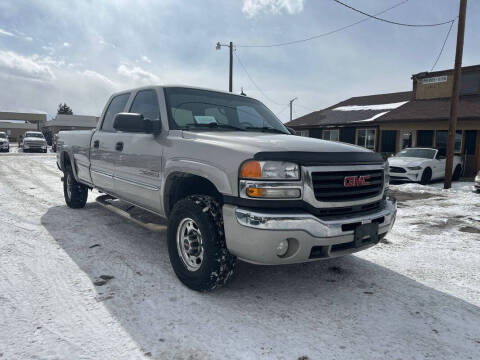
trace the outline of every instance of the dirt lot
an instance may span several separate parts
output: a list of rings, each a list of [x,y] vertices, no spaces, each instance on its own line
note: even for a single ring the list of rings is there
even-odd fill
[[[425,187],[413,184],[392,186],[400,201],[398,218],[393,231],[376,247],[353,256],[306,264],[278,267],[254,266],[241,262],[237,277],[229,286],[214,293],[201,294],[190,291],[178,282],[169,263],[164,233],[153,233],[121,218],[93,202],[97,194],[91,193],[86,209],[72,211],[64,204],[59,172],[56,167],[54,154],[0,154],[0,358],[17,359],[300,359],[478,359],[480,348],[480,196],[471,191],[472,183],[456,183],[454,189],[445,192],[439,183]]]

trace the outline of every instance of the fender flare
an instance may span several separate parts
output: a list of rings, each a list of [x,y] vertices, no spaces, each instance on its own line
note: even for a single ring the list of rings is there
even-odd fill
[[[60,154],[60,164],[59,166],[62,172],[65,172],[65,161],[68,157],[70,163],[72,166],[72,170],[76,181],[80,181],[79,180],[77,173],[77,167],[74,158],[73,154],[66,150],[63,150]]]

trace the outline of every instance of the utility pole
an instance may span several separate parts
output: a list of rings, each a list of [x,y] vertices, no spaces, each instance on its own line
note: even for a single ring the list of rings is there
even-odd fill
[[[225,46],[229,47],[229,92],[232,92],[233,90],[233,42],[229,42],[229,44],[222,44],[219,42],[217,42],[216,46],[216,50],[220,50],[222,46],[223,47]]]
[[[296,96],[295,98],[294,98],[289,101],[290,105],[290,121],[292,121],[293,111],[293,106],[292,106],[294,101],[298,99]]]
[[[233,90],[233,44],[231,41],[229,44],[230,57],[229,72],[229,92],[232,92]]]
[[[447,147],[444,189],[449,189],[451,187],[455,141],[459,98],[460,90],[460,82],[463,51],[465,27],[466,15],[467,0],[460,0],[459,18],[457,36],[455,63],[453,86],[451,98],[448,136]]]

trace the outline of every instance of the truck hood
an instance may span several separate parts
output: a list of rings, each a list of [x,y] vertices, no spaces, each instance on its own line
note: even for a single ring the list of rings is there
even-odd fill
[[[225,132],[221,131],[209,132],[199,132],[183,131],[183,138],[189,139],[204,143],[209,143],[216,146],[237,151],[253,154],[260,152],[270,151],[273,152],[277,151],[328,152],[369,152],[371,151],[359,146],[343,143],[293,135],[251,132]]]
[[[410,167],[415,166],[419,166],[426,162],[430,160],[430,159],[417,158],[411,157],[392,157],[388,159],[389,166],[405,167],[410,166]]]

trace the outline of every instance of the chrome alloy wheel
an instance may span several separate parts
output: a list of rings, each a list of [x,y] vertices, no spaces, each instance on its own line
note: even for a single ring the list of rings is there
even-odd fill
[[[72,179],[70,173],[68,173],[66,178],[67,184],[67,195],[70,200],[72,197],[72,190],[73,184]]]
[[[177,246],[178,254],[189,271],[196,271],[202,266],[204,252],[202,236],[199,228],[195,221],[190,218],[184,218],[179,224],[177,230]]]

